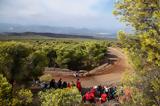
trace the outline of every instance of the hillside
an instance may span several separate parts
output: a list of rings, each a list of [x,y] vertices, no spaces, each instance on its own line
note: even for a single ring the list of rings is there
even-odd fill
[[[0,39],[3,40],[19,39],[46,39],[61,38],[81,38],[92,39],[96,39],[92,36],[78,35],[74,35],[62,34],[48,33],[43,33],[29,32],[19,33],[15,32],[13,33],[1,33],[0,35]]]
[[[47,39],[62,38],[66,38],[73,39],[71,38],[75,39],[73,38],[80,39],[104,39],[111,40],[115,40],[114,38],[110,38],[98,36],[97,37],[93,36],[83,35],[76,35],[64,34],[48,33],[44,33],[30,32],[26,32],[20,33],[15,32],[11,33],[0,33],[0,40],[18,40],[23,39],[21,40],[25,39],[23,40],[32,39],[36,39],[34,40],[39,39]]]

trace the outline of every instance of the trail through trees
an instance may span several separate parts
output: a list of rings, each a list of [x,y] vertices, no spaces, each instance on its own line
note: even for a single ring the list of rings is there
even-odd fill
[[[109,51],[109,55],[108,53],[109,57],[110,55],[109,59],[114,60],[115,60],[112,64],[106,65],[104,64],[90,71],[88,75],[81,77],[80,78],[80,79],[82,83],[83,87],[91,87],[97,85],[107,85],[120,82],[122,76],[125,70],[129,69],[130,71],[131,67],[128,63],[127,56],[123,53],[121,49],[117,48],[112,48],[110,47],[108,51]],[[65,72],[53,71],[50,72],[48,71],[44,73],[46,74],[50,74],[52,75],[54,79],[58,80],[59,78],[63,78],[63,80],[68,81],[75,81],[76,79],[73,75],[73,73],[71,72],[66,74]]]

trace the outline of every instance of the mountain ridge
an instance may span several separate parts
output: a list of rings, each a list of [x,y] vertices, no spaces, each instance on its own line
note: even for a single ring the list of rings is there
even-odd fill
[[[14,24],[0,23],[0,33],[15,33],[13,32],[21,33],[28,32],[43,33],[52,33],[61,34],[76,35],[94,36],[104,37],[111,38],[115,38],[115,33],[109,33],[109,31],[105,31],[101,29],[93,30],[94,29],[82,28],[66,27],[57,27],[53,26],[37,25],[24,25]]]

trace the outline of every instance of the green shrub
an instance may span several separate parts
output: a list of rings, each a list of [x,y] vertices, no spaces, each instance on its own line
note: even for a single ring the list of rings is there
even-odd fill
[[[17,93],[16,97],[18,101],[18,104],[22,105],[25,106],[23,105],[27,106],[27,105],[32,103],[32,101],[33,97],[32,99],[33,96],[32,92],[28,89],[20,89]]]
[[[39,95],[41,103],[42,106],[74,106],[80,104],[80,103],[82,100],[82,98],[80,92],[76,89],[78,88],[68,88],[64,89],[60,89],[54,90],[55,89],[48,90],[44,92],[39,92]]]
[[[33,95],[31,91],[27,89],[21,89],[14,92],[12,91],[14,91],[11,85],[12,84],[9,84],[5,77],[2,77],[4,76],[0,74],[0,106],[26,106],[31,103],[32,103],[32,97]]]
[[[0,106],[8,106],[11,98],[11,93],[12,87],[7,81],[5,77],[2,77],[4,76],[0,74]]]

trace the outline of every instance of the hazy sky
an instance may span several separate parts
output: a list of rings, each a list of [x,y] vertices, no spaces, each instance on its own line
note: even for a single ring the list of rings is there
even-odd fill
[[[82,28],[80,27],[91,28],[115,29],[119,29],[123,28],[123,26],[112,14],[113,9],[115,0],[0,0],[0,23],[14,23],[30,25],[39,25],[62,26],[68,26]]]

